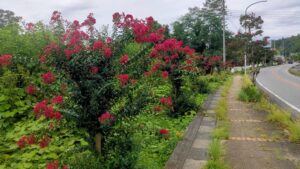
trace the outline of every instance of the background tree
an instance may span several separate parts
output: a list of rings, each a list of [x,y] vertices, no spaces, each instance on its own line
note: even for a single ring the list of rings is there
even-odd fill
[[[21,17],[17,16],[15,16],[14,12],[7,10],[0,9],[0,28],[9,24],[16,23],[20,21],[21,19]]]
[[[193,48],[199,53],[203,55],[222,55],[222,19],[223,19],[221,14],[223,9],[223,0],[207,0],[204,4],[203,8],[194,7],[189,9],[189,12],[182,17],[177,21],[173,23],[173,28],[174,32],[173,35],[176,39],[181,40],[187,45]],[[227,39],[230,34],[226,33]]]
[[[253,43],[253,40],[256,36],[261,35],[262,35],[263,31],[262,29],[262,25],[264,21],[262,20],[261,16],[257,16],[257,18],[254,13],[250,13],[252,14],[241,15],[240,19],[240,23],[243,28],[245,28],[245,32],[242,34],[241,32],[239,37],[245,40],[245,50],[247,54],[249,61],[252,61],[252,65],[254,60],[254,47],[255,43]]]
[[[300,55],[300,34],[297,34],[299,35],[288,37],[289,38],[284,38],[273,41],[273,46],[279,51],[280,55],[290,57],[295,60],[299,60],[298,56]]]

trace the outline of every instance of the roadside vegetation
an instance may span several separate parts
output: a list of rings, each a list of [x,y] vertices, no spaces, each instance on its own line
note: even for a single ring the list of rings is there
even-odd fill
[[[288,70],[289,72],[290,73],[296,76],[300,77],[300,68],[299,70],[300,66],[300,65],[296,65],[298,66],[294,66]]]
[[[239,94],[239,98],[243,101],[250,102],[254,103],[256,108],[261,111],[267,112],[268,113],[267,118],[267,120],[271,122],[275,122],[281,125],[283,129],[287,131],[289,140],[292,142],[300,143],[300,126],[299,122],[293,120],[290,112],[284,110],[275,104],[270,102],[267,97],[268,96],[264,95],[256,86],[255,87],[248,76],[244,76],[243,79],[243,87]],[[251,90],[248,89],[251,88]]]
[[[215,91],[227,79],[228,75],[222,66],[222,57],[218,56],[206,57],[201,57],[192,49],[176,39],[164,36],[165,28],[151,17],[144,19],[133,18],[131,14],[117,13],[113,15],[115,31],[111,37],[104,32],[98,31],[94,26],[96,20],[91,13],[82,23],[76,20],[72,22],[65,22],[60,12],[54,11],[49,25],[28,23],[25,28],[15,23],[0,27],[0,38],[5,39],[6,43],[0,46],[0,169],[12,168],[14,169],[39,168],[56,169],[60,168],[85,169],[92,169],[162,168],[177,144],[182,138],[186,128],[192,120],[209,94]],[[147,32],[140,32],[141,28]]]
[[[227,169],[229,168],[223,158],[225,152],[222,144],[221,141],[229,138],[229,129],[230,125],[227,117],[228,109],[227,96],[232,83],[232,77],[229,77],[222,87],[221,90],[221,96],[215,108],[217,123],[217,127],[213,130],[212,134],[213,140],[210,144],[208,153],[210,158],[204,168],[207,169]]]

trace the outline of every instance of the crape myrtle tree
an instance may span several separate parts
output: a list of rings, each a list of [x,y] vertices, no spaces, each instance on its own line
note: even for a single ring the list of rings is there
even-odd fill
[[[119,117],[115,117],[109,111],[115,101],[123,95],[130,92],[123,92],[129,90],[131,83],[134,83],[136,71],[129,75],[125,66],[131,62],[128,55],[122,52],[122,49],[126,43],[134,41],[138,42],[151,43],[162,40],[163,36],[161,31],[152,33],[152,25],[154,21],[152,17],[147,19],[147,21],[134,19],[131,15],[124,15],[126,27],[130,25],[131,29],[125,30],[119,35],[115,34],[115,39],[99,36],[99,32],[93,27],[96,21],[92,14],[88,15],[87,19],[81,23],[76,20],[72,22],[63,21],[60,13],[55,11],[51,19],[51,23],[57,34],[61,34],[61,38],[59,42],[49,44],[45,49],[44,53],[39,60],[43,61],[52,65],[69,79],[68,83],[73,86],[74,99],[80,107],[80,113],[76,113],[79,125],[88,129],[92,136],[99,132],[105,134],[115,120],[119,119]],[[137,55],[131,57],[142,57],[146,48],[141,48]],[[125,116],[129,113],[122,112],[120,116]],[[147,28],[146,32],[140,32],[143,28]],[[114,14],[114,22],[118,16]],[[120,27],[120,24],[115,27]],[[99,127],[99,121],[101,124]]]
[[[193,60],[197,57],[194,54],[194,50],[187,46],[183,46],[183,42],[177,40],[173,38],[167,39],[164,37],[168,37],[168,31],[166,31],[165,27],[158,27],[158,23],[153,25],[159,28],[155,31],[157,32],[148,33],[150,29],[148,24],[154,22],[152,17],[147,18],[146,24],[144,23],[134,23],[137,21],[132,21],[127,19],[128,16],[122,15],[116,13],[114,16],[114,22],[117,27],[121,27],[125,31],[131,30],[137,43],[146,43],[153,42],[149,44],[152,48],[147,59],[141,65],[145,69],[149,69],[143,73],[146,76],[153,76],[157,75],[161,76],[166,79],[170,79],[172,86],[172,91],[171,96],[165,98],[161,98],[160,103],[165,106],[169,108],[171,116],[177,116],[182,114],[191,108],[191,106],[184,104],[187,96],[182,93],[181,88],[183,84],[182,79],[183,74],[189,72],[195,72],[196,70],[193,64]]]
[[[269,43],[268,41],[269,37],[263,37],[263,39],[254,41],[251,44],[251,45],[253,48],[253,56],[250,61],[252,63],[257,64],[262,63],[264,64],[269,63],[271,62],[273,58],[275,53],[274,52],[270,47],[266,47]]]
[[[258,36],[261,36],[263,32],[262,27],[263,22],[264,22],[261,17],[262,16],[255,16],[255,14],[253,13],[249,13],[251,14],[241,15],[240,19],[240,23],[241,25],[245,30],[244,34],[239,32],[238,35],[240,38],[244,39],[245,43],[245,50],[249,59],[251,62],[252,65],[254,60],[254,56],[253,45],[255,45],[255,43],[253,43],[253,39]]]
[[[79,106],[79,111],[73,116],[77,118],[79,126],[87,128],[91,137],[100,138],[108,134],[112,126],[117,123],[122,121],[122,119],[138,113],[139,107],[145,104],[147,100],[143,100],[145,93],[141,93],[141,97],[136,99],[131,95],[135,85],[142,76],[160,76],[170,79],[172,86],[172,96],[160,99],[160,103],[169,108],[171,115],[183,114],[183,110],[179,104],[183,102],[181,89],[182,85],[182,76],[184,72],[197,71],[193,66],[194,54],[194,50],[188,47],[183,46],[182,42],[175,39],[165,39],[165,28],[160,26],[152,17],[148,17],[144,20],[140,19],[135,19],[132,15],[121,13],[117,13],[113,14],[114,30],[112,37],[103,37],[94,27],[96,21],[92,14],[88,15],[87,19],[81,23],[76,20],[72,22],[64,21],[59,12],[55,11],[51,19],[51,23],[53,28],[60,37],[60,41],[51,43],[45,48],[44,53],[40,58],[41,62],[54,66],[57,72],[65,76],[67,83],[71,86],[74,99]],[[116,101],[123,96],[127,97],[127,105],[119,112],[109,112]],[[130,45],[139,49],[133,54],[124,53],[125,49]],[[100,151],[101,147],[96,144],[96,148]],[[138,100],[142,99],[142,103]]]

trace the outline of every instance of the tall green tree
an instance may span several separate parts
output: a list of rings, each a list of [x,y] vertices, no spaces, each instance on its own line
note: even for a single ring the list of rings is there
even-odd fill
[[[223,0],[207,0],[204,4],[203,8],[196,7],[190,8],[188,13],[183,16],[177,21],[173,23],[173,32],[174,30],[173,36],[182,41],[193,48],[199,53],[205,55],[222,55],[222,24]]]
[[[21,19],[21,17],[17,16],[15,16],[14,12],[7,10],[0,9],[0,28],[6,26],[6,25],[19,22]]]

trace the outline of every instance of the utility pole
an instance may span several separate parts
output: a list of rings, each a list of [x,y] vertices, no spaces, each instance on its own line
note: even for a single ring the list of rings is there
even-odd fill
[[[226,63],[226,47],[225,32],[225,13],[226,15],[225,6],[225,0],[223,0],[223,65],[227,64]]]
[[[285,39],[283,37],[283,56],[285,59]]]

